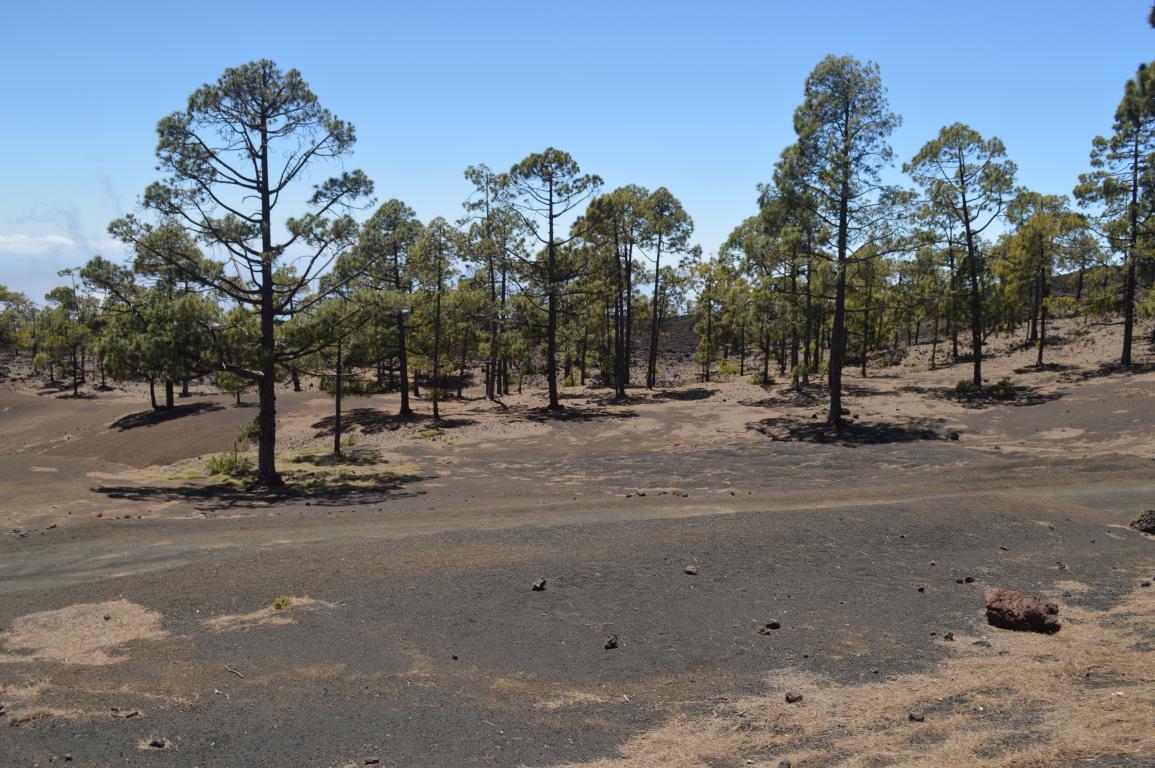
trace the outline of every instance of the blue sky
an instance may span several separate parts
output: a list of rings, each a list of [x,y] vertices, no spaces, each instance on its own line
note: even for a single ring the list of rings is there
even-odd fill
[[[82,264],[95,254],[122,259],[122,249],[106,235],[107,222],[132,210],[155,172],[155,125],[162,116],[183,108],[190,93],[231,66],[263,57],[300,70],[324,105],[357,128],[358,144],[345,166],[362,168],[375,182],[377,199],[402,198],[424,219],[458,217],[469,188],[461,175],[467,165],[484,163],[503,171],[529,153],[553,146],[571,153],[585,171],[602,175],[608,189],[631,183],[671,189],[696,222],[695,240],[710,254],[754,208],[755,184],[769,179],[774,160],[793,139],[791,119],[808,72],[828,53],[878,62],[893,108],[905,121],[891,139],[900,165],[947,124],[959,121],[1002,139],[1019,169],[1019,182],[1045,193],[1069,193],[1086,164],[1093,135],[1107,133],[1124,85],[1140,63],[1155,58],[1155,32],[1146,25],[1150,0],[1018,0],[827,2],[494,2],[194,3],[58,2],[12,3],[5,9],[0,75],[6,106],[0,128],[0,283],[37,299],[60,281],[57,270]]]

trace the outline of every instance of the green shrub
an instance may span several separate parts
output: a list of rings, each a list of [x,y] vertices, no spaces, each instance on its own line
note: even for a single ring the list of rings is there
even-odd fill
[[[237,438],[237,442],[241,444],[249,443],[254,444],[259,441],[261,432],[259,419],[255,418],[238,428]]]
[[[994,395],[997,399],[1004,400],[1014,399],[1017,394],[1017,390],[1009,377],[1004,377],[995,384],[993,390]]]
[[[971,395],[979,393],[981,390],[981,385],[973,383],[975,382],[966,379],[957,381],[955,388],[955,393],[959,395]]]
[[[279,611],[289,607],[292,603],[292,598],[287,596],[279,596],[274,600],[272,605],[273,609]]]
[[[236,477],[245,475],[251,470],[251,463],[249,457],[235,450],[210,456],[206,464],[206,472],[210,475],[222,475],[230,477]]]
[[[719,376],[731,376],[738,375],[740,370],[738,364],[728,360],[724,360],[720,365],[718,370]]]

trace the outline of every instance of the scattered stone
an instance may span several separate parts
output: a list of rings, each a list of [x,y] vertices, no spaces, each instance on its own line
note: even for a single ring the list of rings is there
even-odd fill
[[[544,578],[539,578],[533,582],[532,587],[532,591],[545,591],[546,581],[548,581]]]
[[[619,639],[616,633],[611,633],[607,637],[603,647],[607,650],[619,648]]]
[[[926,589],[924,586],[921,586],[916,589],[920,593],[925,593]]]
[[[767,635],[781,628],[780,622],[776,620],[771,620],[758,630],[758,634],[763,635]]]
[[[101,518],[103,517],[103,513],[101,512],[96,513],[96,515],[97,518]]]
[[[955,637],[954,638],[953,632],[948,632],[944,635],[943,640],[946,641],[954,641]]]
[[[792,763],[788,760],[781,760],[778,765],[778,768],[792,768]]]
[[[67,762],[71,762],[73,759],[73,755],[70,753],[66,753],[63,757],[64,761]]]
[[[690,575],[697,575],[698,569],[695,564],[687,564],[684,570],[685,574]]]
[[[1010,551],[1008,546],[1000,545],[999,549],[1002,551]]]
[[[922,711],[915,710],[908,713],[908,719],[913,722],[925,722],[925,715]]]
[[[1130,523],[1130,527],[1144,533],[1155,535],[1155,510],[1147,510]]]
[[[1152,586],[1152,581],[1148,580],[1143,580],[1145,581],[1140,582],[1140,587],[1147,588]],[[0,714],[2,714],[2,710],[0,710]]]
[[[973,641],[972,645],[978,647],[985,648],[989,648],[993,646],[988,640],[984,640]]]
[[[166,740],[162,739],[152,739],[149,743],[148,747],[158,749],[162,749],[166,748],[167,744]]]
[[[963,581],[967,584],[971,584],[975,582],[975,578],[970,576],[966,576]]]
[[[54,523],[47,526],[48,531],[49,530],[55,529],[58,527],[57,524]]]
[[[103,620],[106,621],[110,621],[113,617],[109,614],[104,614],[103,616]]]
[[[20,722],[19,718],[17,717],[11,717],[10,722],[10,726],[13,727],[18,727]]]
[[[800,702],[803,700],[803,695],[795,692],[787,692],[785,695],[785,699],[786,703],[792,704]]]
[[[1060,630],[1060,625],[1057,618],[1059,606],[1014,591],[992,587],[985,591],[986,611],[988,623],[999,628],[1021,631],[1030,631],[1051,634]]]
[[[955,583],[960,585],[964,583],[964,580],[961,578],[956,578]]]
[[[952,430],[948,432],[948,440],[953,441],[958,441],[960,438],[960,434],[956,431]]]
[[[375,757],[365,758],[364,763],[366,765],[380,765],[380,759]]]

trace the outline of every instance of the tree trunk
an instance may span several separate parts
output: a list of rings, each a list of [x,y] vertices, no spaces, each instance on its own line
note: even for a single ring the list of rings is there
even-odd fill
[[[660,332],[660,263],[662,239],[659,234],[655,256],[655,265],[653,299],[651,318],[650,340],[646,384],[647,388],[653,390],[656,385],[657,361]]]
[[[336,346],[334,388],[335,405],[334,416],[334,431],[333,454],[337,456],[342,456],[342,434],[343,430],[342,417],[342,392],[343,388],[342,375],[342,342],[338,340]]]

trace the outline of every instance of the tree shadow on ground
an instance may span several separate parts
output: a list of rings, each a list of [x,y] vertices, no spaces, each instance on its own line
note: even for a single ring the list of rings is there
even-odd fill
[[[652,399],[659,400],[692,401],[698,401],[708,399],[712,396],[718,393],[718,389],[703,387],[693,387],[693,388],[674,390],[668,390],[656,392],[651,395]]]
[[[950,438],[949,433],[940,432],[938,421],[931,419],[913,419],[905,424],[885,423],[847,423],[837,429],[819,420],[809,420],[805,421],[783,417],[775,417],[747,424],[747,429],[758,432],[776,441],[821,443],[851,447],[888,444],[930,440],[945,440]]]
[[[429,478],[414,474],[398,474],[389,472],[317,473],[304,470],[291,470],[283,473],[286,486],[276,491],[220,482],[188,483],[178,485],[98,486],[92,490],[113,499],[148,503],[169,502],[188,504],[198,511],[211,512],[265,509],[275,506],[303,503],[312,506],[345,506],[357,504],[375,504],[422,495],[421,491],[403,490],[409,485]]]
[[[113,422],[109,427],[123,431],[140,427],[146,427],[198,414],[224,410],[223,406],[215,403],[205,402],[198,402],[156,410],[148,410],[127,415]]]
[[[1035,406],[1061,399],[1064,395],[1058,392],[1042,392],[1037,387],[1021,386],[1013,386],[1009,390],[995,386],[987,386],[976,392],[971,393],[959,392],[953,387],[926,387],[912,385],[899,388],[899,391],[917,394],[934,399],[955,402],[965,408],[978,410],[1001,406],[1011,406],[1016,407]]]
[[[1078,366],[1068,364],[1050,363],[1045,363],[1041,366],[1030,365],[1014,369],[1014,373],[1020,375],[1045,372],[1054,373],[1064,373],[1078,370]]]
[[[358,408],[343,412],[342,419],[345,431],[355,427],[365,434],[375,434],[398,430],[405,425],[420,425],[424,424],[444,430],[448,430],[477,424],[476,420],[464,418],[444,418],[436,421],[430,414],[413,414],[402,416],[388,413],[372,408]],[[329,415],[312,424],[311,427],[318,430],[314,437],[320,438],[333,435],[335,427],[335,416]]]
[[[612,410],[604,407],[586,408],[568,407],[558,410],[551,410],[547,407],[539,407],[523,409],[511,409],[527,420],[538,423],[543,423],[555,421],[562,422],[588,422],[602,420],[634,418],[638,416],[637,412],[632,410]]]
[[[772,393],[768,397],[755,401],[739,401],[740,405],[748,407],[815,407],[829,403],[829,394],[827,388],[810,385],[797,388],[784,388]]]
[[[1155,372],[1155,363],[1137,364],[1126,366],[1116,363],[1104,363],[1091,370],[1079,370],[1073,367],[1060,379],[1066,383],[1081,383],[1117,375],[1128,374],[1141,374]]]

